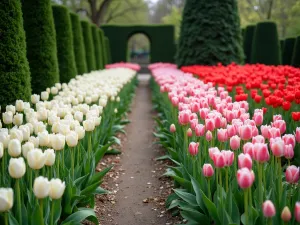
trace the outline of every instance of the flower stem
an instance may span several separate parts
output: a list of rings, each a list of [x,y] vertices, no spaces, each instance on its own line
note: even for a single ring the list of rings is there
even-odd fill
[[[245,225],[248,225],[249,223],[248,208],[248,189],[245,189],[244,192],[244,202],[245,216]]]
[[[44,221],[43,210],[43,199],[39,199],[39,204],[40,218],[40,225],[44,225]]]
[[[281,157],[278,157],[278,192],[279,202],[279,206],[281,203],[282,189],[282,185],[281,170],[282,170],[281,165]]]
[[[211,191],[210,182],[210,178],[207,179],[208,195],[208,197],[211,201]]]
[[[263,169],[261,164],[258,161],[257,167],[258,165],[258,187],[259,191],[258,189],[259,195],[259,205],[262,205],[263,201],[263,197],[262,182],[262,169]]]
[[[71,154],[71,169],[72,177],[74,180],[74,154],[75,148],[70,148]]]
[[[8,220],[8,212],[4,212],[4,221],[5,225],[9,225]]]
[[[267,225],[272,225],[272,218],[267,218]]]
[[[18,221],[20,225],[22,225],[22,212],[21,207],[22,203],[21,198],[20,188],[19,179],[16,179],[15,187],[16,191],[16,195],[17,201],[16,206],[17,204],[17,221]]]
[[[54,204],[55,202],[54,201],[56,200],[52,199],[51,208],[50,220],[50,224],[48,225],[54,225]]]
[[[229,182],[228,184],[229,180],[228,171],[229,168],[227,167],[225,168],[226,178],[226,192],[228,192],[229,188]]]

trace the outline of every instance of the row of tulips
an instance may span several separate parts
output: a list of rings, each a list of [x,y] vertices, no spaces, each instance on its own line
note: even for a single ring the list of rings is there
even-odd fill
[[[199,224],[203,225],[208,224],[237,224],[253,225],[266,224],[296,224],[300,222],[299,160],[300,152],[300,129],[294,130],[291,134],[286,133],[287,124],[280,115],[273,115],[271,124],[265,124],[265,117],[269,112],[265,114],[262,109],[254,109],[245,101],[234,102],[226,90],[222,87],[214,87],[212,82],[205,83],[192,75],[167,66],[163,68],[152,69],[152,78],[151,82],[155,107],[158,111],[157,128],[155,135],[159,141],[168,151],[168,155],[159,158],[173,160],[174,165],[168,169],[165,175],[172,177],[177,187],[167,201],[168,209],[177,209],[190,225]]]
[[[105,154],[115,154],[119,152],[109,147],[115,143],[120,145],[120,140],[114,135],[118,132],[124,132],[123,128],[125,124],[129,122],[125,117],[136,85],[136,72],[129,69],[108,69],[78,76],[67,84],[57,84],[38,95],[32,95],[30,103],[18,99],[14,105],[7,105],[1,118],[0,141],[0,187],[0,224],[11,225],[53,225],[57,224],[70,225],[80,224],[85,218],[98,225],[97,217],[94,212],[94,195],[108,193],[100,185],[104,176],[112,167],[108,167],[99,172],[95,172],[97,164]]]
[[[233,64],[226,66],[220,64],[216,66],[202,66],[198,65],[181,67],[182,71],[197,75],[205,83],[211,82],[216,86],[221,87],[225,87],[231,97],[236,101],[248,101],[250,108],[264,108],[264,110],[269,112],[265,117],[265,122],[271,123],[273,114],[281,114],[285,121],[290,124],[288,132],[292,132],[296,127],[295,121],[300,121],[300,110],[299,106],[300,100],[300,69],[289,66],[269,66],[260,64],[246,65],[239,65]]]
[[[141,68],[139,64],[126,62],[117,62],[119,63],[108,64],[104,67],[107,69],[116,68],[127,68],[137,71],[139,71]]]

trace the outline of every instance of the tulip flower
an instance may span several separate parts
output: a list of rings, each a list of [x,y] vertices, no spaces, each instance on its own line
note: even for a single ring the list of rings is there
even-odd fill
[[[250,171],[252,168],[252,159],[250,155],[246,153],[246,154],[241,153],[238,157],[238,166],[240,169],[245,167],[249,169]]]
[[[232,150],[236,150],[240,148],[240,141],[241,139],[236,135],[235,135],[231,137],[230,140],[230,146]]]
[[[45,161],[45,165],[50,166],[54,165],[55,161],[55,157],[56,157],[55,153],[53,149],[46,149],[44,153],[45,155],[46,160]]]
[[[202,171],[204,176],[210,178],[208,177],[212,177],[214,174],[214,170],[211,164],[204,164],[203,167]]]
[[[268,200],[264,202],[262,206],[263,215],[267,218],[271,218],[271,217],[275,216],[276,212],[276,210],[274,204],[269,200]]]
[[[282,211],[281,215],[281,219],[285,222],[289,222],[290,221],[292,216],[290,210],[286,205]]]
[[[272,138],[270,141],[270,146],[272,151],[274,155],[274,156],[279,157],[285,156],[284,155],[285,145],[283,140],[280,138]]]
[[[50,141],[53,149],[57,151],[62,150],[64,149],[65,143],[65,136],[61,134],[57,134],[50,136]]]
[[[27,160],[29,167],[35,170],[39,170],[40,169],[44,166],[46,161],[46,157],[45,153],[43,153],[41,149],[39,149],[35,148],[27,153]]]
[[[83,121],[83,126],[86,132],[87,130],[89,132],[94,130],[95,129],[95,125],[94,120],[88,119],[90,120],[87,120]]]
[[[38,133],[39,143],[40,146],[43,147],[49,146],[50,139],[49,135],[47,131],[42,131],[44,132]]]
[[[78,142],[78,136],[76,132],[74,131],[70,131],[66,136],[66,140],[67,144],[69,147],[73,147],[77,146]]]
[[[265,139],[264,136],[260,135],[256,135],[258,136],[254,136],[252,139],[252,142],[253,144],[258,143],[265,143]]]
[[[81,126],[76,126],[75,129],[76,134],[77,132],[78,138],[79,140],[83,139],[85,135],[85,129]]]
[[[300,222],[300,202],[296,202],[294,210],[294,215],[295,219],[299,224]]]
[[[285,145],[287,145],[291,144],[293,148],[295,147],[296,143],[295,136],[291,134],[284,134],[286,135],[282,136],[282,140],[284,141]]]
[[[4,148],[2,142],[0,142],[0,160],[3,156],[4,152]]]
[[[209,129],[206,133],[206,139],[207,141],[211,141],[212,139],[212,134],[210,130]]]
[[[2,114],[3,123],[8,125],[12,123],[13,121],[13,113],[9,111]]]
[[[195,133],[197,137],[204,136],[205,132],[205,126],[202,124],[197,124],[195,128]]]
[[[212,119],[206,119],[205,122],[205,126],[207,131],[213,131],[215,128],[215,121]]]
[[[11,188],[0,188],[0,212],[6,212],[12,208],[13,206],[14,199],[13,194],[13,189]]]
[[[65,187],[65,182],[63,182],[59,179],[51,179],[50,181],[50,185],[49,194],[50,198],[55,199],[60,199],[62,196],[64,192],[66,185]]]
[[[24,159],[21,157],[17,158],[12,158],[10,159],[8,169],[10,176],[16,179],[23,177],[26,171],[26,167]]]
[[[261,163],[263,163],[269,160],[270,158],[269,152],[268,149],[267,144],[257,143],[256,142],[253,146],[253,153],[254,151],[253,157],[255,160]],[[245,152],[248,153],[249,155],[249,152]]]
[[[21,100],[16,100],[16,105],[15,103],[16,111],[21,112],[23,112],[24,108],[24,102]]]
[[[220,128],[220,129],[217,130],[217,137],[219,142],[226,142],[228,138],[227,134],[227,130],[225,129]]]
[[[18,157],[21,153],[21,144],[19,140],[17,139],[14,139],[10,140],[10,141],[8,145],[8,152],[11,157]]]
[[[297,183],[299,181],[300,173],[300,168],[295,166],[296,165],[291,165],[293,166],[288,166],[285,173],[286,179],[287,182],[291,184]]]
[[[300,127],[297,127],[296,129],[295,138],[298,144],[299,142],[300,144]]]
[[[171,124],[170,127],[170,131],[171,133],[175,133],[176,132],[176,128],[174,124]]]
[[[189,145],[189,149],[188,149],[190,154],[193,156],[197,155],[198,153],[199,143],[191,142]]]
[[[193,133],[191,128],[188,128],[187,132],[187,136],[190,137],[192,137]]]
[[[242,140],[248,140],[252,138],[252,127],[249,125],[242,125],[241,127],[240,125],[239,132],[240,136]]]
[[[243,167],[237,171],[237,179],[239,186],[243,189],[245,189],[251,187],[253,183],[255,178],[254,175],[253,171],[250,171],[247,167]]]
[[[285,158],[289,160],[293,158],[294,156],[294,150],[292,145],[290,144],[286,145],[285,144],[284,150],[284,154]]]

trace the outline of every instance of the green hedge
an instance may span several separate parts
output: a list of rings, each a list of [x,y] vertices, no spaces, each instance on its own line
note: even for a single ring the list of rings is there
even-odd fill
[[[111,57],[111,55],[110,42],[108,38],[109,37],[105,37],[105,41],[106,55],[106,64],[110,64],[112,62]]]
[[[69,82],[69,80],[75,77],[77,73],[73,47],[73,40],[71,22],[68,9],[66,7],[59,5],[54,5],[52,6],[56,32],[57,54],[59,64],[60,82],[62,83]]]
[[[2,108],[8,104],[13,104],[18,98],[26,101],[30,101],[31,90],[29,66],[26,56],[26,48],[25,33],[23,27],[23,23],[21,5],[21,1],[17,0],[1,0],[0,3],[0,76],[1,80],[0,85],[0,104]]]
[[[55,31],[52,12],[51,4],[51,0],[27,0],[22,3],[23,16],[24,22],[24,27],[26,32],[27,52],[27,60],[28,58],[31,74],[31,82],[32,92],[39,94],[47,88],[52,86],[59,81],[59,76],[58,63],[56,51],[56,44]]]
[[[300,37],[299,35],[296,39],[296,41],[294,47],[292,61],[291,65],[296,67],[300,67]]]
[[[82,74],[88,72],[87,69],[86,59],[85,52],[83,36],[82,30],[79,17],[78,15],[74,13],[70,13],[70,15],[72,26],[73,45],[74,53],[76,64],[77,72],[78,74]]]
[[[255,30],[255,25],[250,25],[245,28],[244,40],[243,44],[245,56],[245,63],[250,63],[251,59],[251,55],[253,39],[254,34]]]
[[[175,41],[174,26],[170,25],[103,25],[101,28],[103,29],[105,36],[107,36],[110,42],[111,54],[111,62],[127,61],[127,45],[128,41],[134,34],[141,33],[147,36],[149,40],[150,44],[151,59],[151,63],[156,62],[174,62],[175,47],[174,43]]]
[[[103,29],[98,28],[100,29],[98,29],[100,42],[101,58],[100,63],[101,61],[101,65],[100,69],[103,69],[105,65],[104,59],[105,51],[105,45],[104,34],[102,30]]]
[[[254,35],[252,47],[251,58],[251,63],[262,63],[268,65],[277,65],[281,64],[281,54],[278,36],[277,28],[276,23],[270,21],[268,22],[261,22],[257,24]]]
[[[181,29],[178,47],[176,55],[176,62],[178,66],[199,64],[206,65],[214,65],[220,62],[224,64],[229,64],[233,62],[239,63],[243,63],[244,59],[240,22],[236,0],[219,0],[215,1],[203,0],[187,0],[183,12],[183,16],[181,24]]]
[[[81,21],[81,25],[83,34],[86,57],[86,60],[88,72],[93,71],[91,70],[96,70],[96,66],[95,57],[94,47],[92,33],[91,27],[88,21]]]
[[[98,29],[99,29],[94,23],[91,27],[92,31],[92,34],[94,46],[95,55],[96,69],[101,69],[102,64],[101,61],[101,54],[100,39]]]
[[[293,54],[295,42],[296,40],[296,38],[293,37],[285,39],[283,51],[282,58],[282,64],[285,65],[291,65],[292,61]]]

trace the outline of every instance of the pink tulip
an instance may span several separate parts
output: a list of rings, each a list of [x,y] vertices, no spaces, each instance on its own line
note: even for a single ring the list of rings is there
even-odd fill
[[[193,102],[191,106],[191,111],[194,113],[198,113],[199,111],[199,103],[197,102]]]
[[[221,126],[222,120],[221,122],[222,118],[221,116],[217,116],[214,118],[214,122],[215,128],[220,128]]]
[[[225,166],[226,160],[224,154],[220,152],[215,152],[213,155],[213,159],[215,167],[218,168],[223,168]]]
[[[240,139],[236,134],[234,137],[233,135],[230,139],[230,146],[232,150],[236,150],[240,148]]]
[[[254,136],[258,136],[259,134],[258,128],[256,126],[252,126],[252,138]]]
[[[219,147],[213,147],[209,148],[209,154],[210,158],[214,161],[214,153],[219,152],[220,152],[218,148]]]
[[[199,143],[191,142],[189,145],[189,149],[188,149],[190,154],[193,156],[197,155],[198,153]]]
[[[254,113],[253,118],[253,119],[255,122],[256,126],[258,126],[262,125],[263,121],[263,113]]]
[[[295,206],[294,211],[295,220],[300,223],[300,202],[296,202]]]
[[[243,147],[243,152],[244,154],[248,154],[252,157],[250,158],[254,158],[254,145],[250,142],[248,142],[244,144]]]
[[[252,142],[253,144],[258,143],[265,143],[265,139],[262,135],[258,135],[252,138]]]
[[[263,125],[260,127],[262,135],[264,138],[269,139],[269,129],[271,129],[271,126],[265,125]]]
[[[202,171],[204,176],[207,177],[212,177],[214,174],[214,170],[211,164],[204,164],[203,167]]]
[[[281,219],[285,222],[289,222],[291,220],[292,216],[290,210],[287,206],[285,206],[281,214]]]
[[[192,130],[195,130],[195,128],[198,123],[198,119],[194,119],[190,121],[190,125]]]
[[[253,146],[254,157],[253,158],[257,161],[261,163],[263,163],[269,160],[270,158],[269,152],[268,149],[267,144],[257,143],[256,142]]]
[[[221,126],[222,128],[226,128],[227,124],[227,122],[226,118],[222,117],[224,118],[221,118]]]
[[[221,152],[224,156],[225,162],[225,166],[231,166],[233,164],[234,156],[234,152],[233,152],[229,150],[222,150]]]
[[[190,120],[189,121],[190,112],[186,110],[184,111],[179,112],[178,120],[179,120],[180,125],[188,125],[188,124]]]
[[[252,168],[252,160],[250,155],[249,154],[245,154],[241,153],[238,157],[238,166],[240,169],[245,167],[249,169],[250,171]]]
[[[282,115],[278,114],[280,115],[273,115],[273,122],[277,121],[278,120],[282,120]]]
[[[205,132],[205,126],[202,124],[197,124],[195,128],[195,133],[197,137],[204,136]]]
[[[206,139],[207,141],[211,141],[212,139],[212,135],[211,131],[208,130],[206,133]]]
[[[227,134],[229,138],[237,134],[237,133],[236,129],[234,125],[227,125]]]
[[[254,126],[256,126],[256,124],[254,120],[253,120],[248,119],[244,121],[244,125],[249,125],[253,127]]]
[[[200,111],[200,118],[203,120],[205,120],[209,111],[211,111],[207,108],[201,108]]]
[[[269,134],[269,139],[279,137],[281,137],[280,129],[273,127],[271,128],[270,128],[268,132]]]
[[[191,113],[189,116],[189,120],[191,121],[197,119],[198,121],[198,115],[195,113]]]
[[[253,171],[251,171],[247,168],[246,167],[239,169],[237,172],[237,179],[239,186],[243,189],[245,189],[251,187],[255,179],[255,177]]]
[[[284,155],[286,159],[292,159],[294,156],[294,149],[292,145],[290,144],[286,145],[285,146],[284,151]]]
[[[297,127],[296,129],[295,138],[298,144],[299,142],[300,144],[300,127]]]
[[[242,140],[248,140],[252,138],[252,126],[248,125],[242,125],[241,127],[240,125],[239,132],[240,136]]]
[[[192,137],[193,133],[191,128],[188,128],[187,132],[187,136],[190,137]]]
[[[226,142],[228,138],[227,135],[227,131],[228,130],[224,129],[221,128],[217,130],[217,135],[218,141],[222,142]]]
[[[176,132],[176,128],[174,124],[171,124],[170,127],[170,131],[171,133],[175,133]]]
[[[274,138],[270,139],[270,147],[274,156],[279,157],[285,156],[284,155],[285,145],[283,140],[281,138],[277,137],[278,138]]]
[[[285,133],[286,129],[286,124],[284,120],[277,120],[273,122],[272,125],[272,126],[277,128],[279,129],[281,134]]]
[[[206,130],[211,131],[213,131],[215,128],[214,120],[212,119],[207,119],[206,118],[205,123]]]
[[[269,200],[268,200],[264,202],[262,206],[262,210],[265,217],[267,218],[271,218],[271,217],[275,216],[276,212],[274,204]]]
[[[291,144],[293,147],[294,148],[296,143],[295,136],[291,134],[284,134],[286,135],[282,136],[283,142],[284,140],[285,145],[287,145]]]
[[[289,183],[294,184],[298,182],[300,174],[299,173],[299,167],[297,167],[294,165],[290,166],[288,166],[285,173],[286,177],[286,181]]]
[[[231,123],[234,118],[235,118],[234,113],[233,111],[229,110],[227,110],[226,115],[226,117],[227,121]]]
[[[172,97],[171,101],[173,106],[175,107],[178,106],[179,100],[177,97]]]

